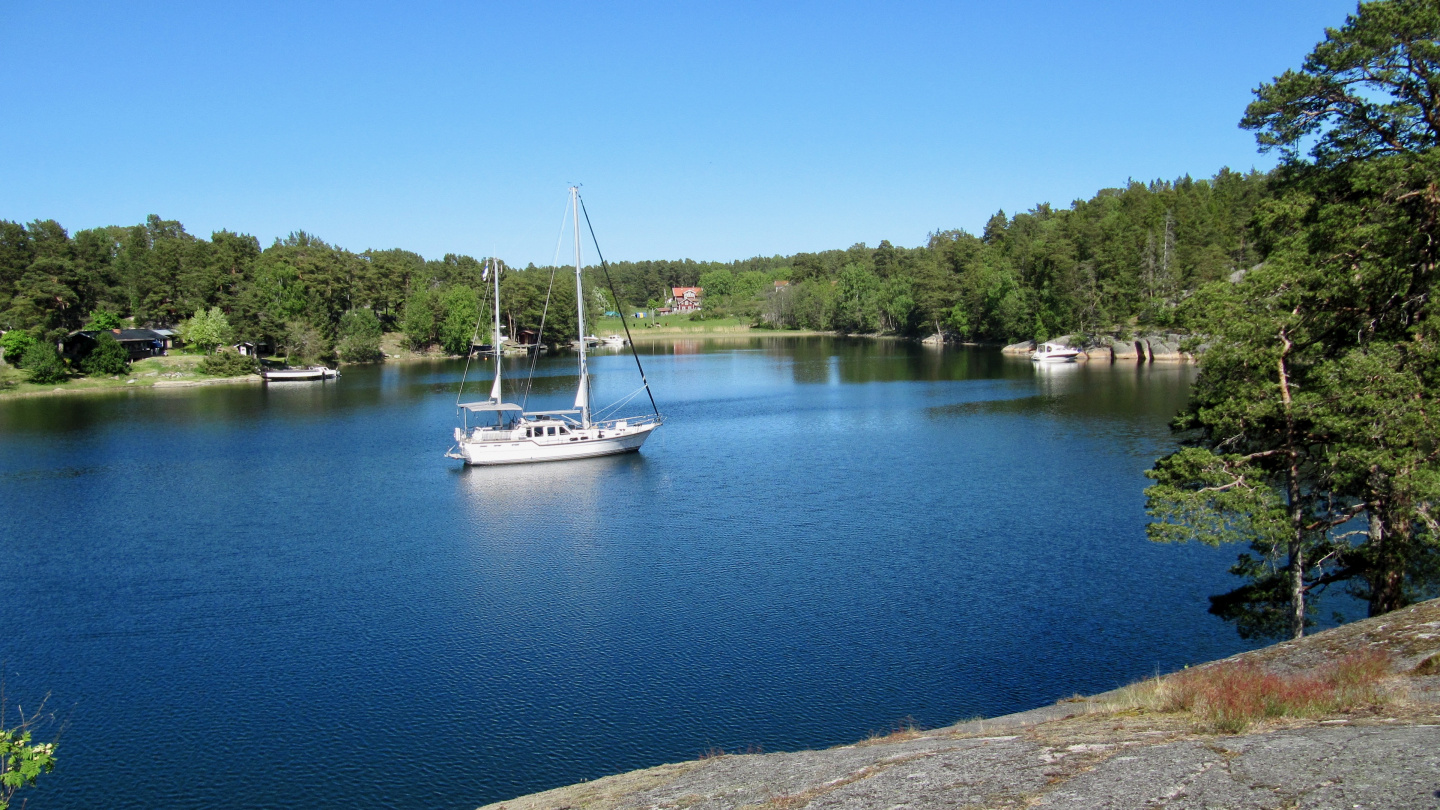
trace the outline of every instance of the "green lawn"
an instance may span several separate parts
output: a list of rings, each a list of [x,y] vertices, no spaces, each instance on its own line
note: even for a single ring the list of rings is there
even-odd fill
[[[697,332],[695,333],[741,331],[749,328],[750,323],[749,319],[733,318],[725,318],[701,320],[692,320],[689,314],[640,319],[629,319],[631,333],[639,337],[650,331],[685,332]],[[601,336],[612,334],[625,334],[619,318],[601,318],[589,324],[591,334]]]
[[[201,374],[194,368],[203,359],[203,355],[171,354],[173,355],[148,358],[132,363],[129,374],[120,376],[89,377],[76,374],[65,381],[57,384],[39,385],[27,382],[25,372],[0,362],[0,395],[52,392],[58,389],[65,391],[90,391],[121,388],[151,386],[160,381],[183,381],[216,379]]]

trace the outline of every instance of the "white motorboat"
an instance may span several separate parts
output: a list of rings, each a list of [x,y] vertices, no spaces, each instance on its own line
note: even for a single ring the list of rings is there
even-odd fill
[[[612,334],[601,339],[602,345],[608,348],[622,348],[630,343],[624,336]]]
[[[1039,343],[1030,356],[1031,360],[1037,362],[1074,362],[1081,352],[1077,349],[1067,345],[1048,343]]]
[[[446,456],[462,460],[468,465],[501,465],[585,458],[638,451],[646,439],[664,420],[656,408],[653,414],[616,418],[594,419],[589,403],[590,384],[586,360],[587,339],[577,339],[579,381],[573,409],[528,412],[522,406],[502,401],[501,352],[495,351],[495,373],[489,400],[459,404],[463,424],[454,430],[455,445]],[[570,188],[574,220],[576,294],[579,336],[585,336],[585,316],[581,272],[578,187]],[[492,345],[499,346],[499,265],[492,259],[487,271],[493,271],[496,335]],[[650,391],[641,368],[642,389]],[[471,427],[471,419],[481,423]]]
[[[264,381],[269,382],[294,381],[320,381],[337,378],[340,376],[338,371],[324,366],[312,366],[303,368],[263,369],[260,373]]]

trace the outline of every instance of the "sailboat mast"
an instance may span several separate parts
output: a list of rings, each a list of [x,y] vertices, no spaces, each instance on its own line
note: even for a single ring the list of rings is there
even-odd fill
[[[492,257],[491,261],[494,278],[494,313],[492,347],[498,363],[501,356],[500,325],[499,280],[499,270],[497,261]]]
[[[492,256],[490,260],[490,271],[493,276],[494,294],[494,321],[492,343],[492,348],[495,359],[495,375],[491,393],[491,401],[497,403],[502,402],[502,385],[501,381],[502,351],[500,340],[499,271],[498,261]]]
[[[590,410],[588,404],[588,372],[586,360],[586,333],[585,314],[581,270],[581,247],[579,221],[578,186],[572,186],[570,190],[572,199],[572,217],[574,221],[574,249],[578,335],[579,388],[576,398],[576,407],[581,410],[582,426],[586,428],[590,427]]]

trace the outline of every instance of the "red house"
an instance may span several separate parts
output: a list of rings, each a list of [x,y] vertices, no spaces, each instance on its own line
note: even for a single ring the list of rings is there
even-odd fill
[[[672,292],[672,297],[669,302],[671,309],[677,313],[691,312],[701,309],[702,287],[673,287]]]

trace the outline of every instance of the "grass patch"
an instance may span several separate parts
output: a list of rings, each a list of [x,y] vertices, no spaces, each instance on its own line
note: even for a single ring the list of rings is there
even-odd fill
[[[1410,671],[1413,676],[1427,676],[1440,674],[1440,653],[1436,653],[1427,658]]]
[[[1266,672],[1251,662],[1230,662],[1184,671],[1155,681],[1149,699],[1157,711],[1189,713],[1201,727],[1221,733],[1239,733],[1256,722],[1279,717],[1316,717],[1348,711],[1382,702],[1384,696],[1378,683],[1391,672],[1390,656],[1379,652],[1361,650],[1322,668],[1314,674],[1280,675]]]
[[[922,735],[923,730],[912,718],[907,716],[894,724],[889,730],[872,732],[866,740],[860,744],[864,745],[897,742],[918,738]]]
[[[751,743],[743,748],[738,748],[733,751],[728,751],[724,748],[712,745],[696,757],[698,761],[712,760],[732,756],[758,755],[764,753],[763,746]]]
[[[696,333],[744,331],[750,327],[751,319],[743,319],[735,317],[695,320],[688,314],[670,315],[651,318],[629,320],[631,333],[636,337],[644,337],[646,333],[659,331]],[[624,335],[624,328],[618,318],[601,318],[589,324],[589,330],[592,334],[600,336],[611,334]]]

